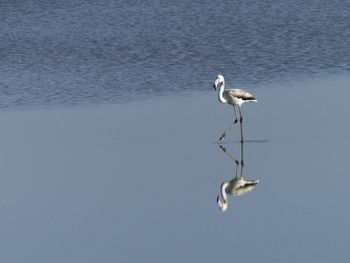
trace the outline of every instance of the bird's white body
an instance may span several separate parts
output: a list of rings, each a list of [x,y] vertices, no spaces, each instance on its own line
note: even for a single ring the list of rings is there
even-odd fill
[[[259,182],[259,180],[245,180],[241,177],[236,177],[231,180],[232,181],[224,182],[221,186],[221,195],[223,199],[223,202],[221,202],[218,195],[217,202],[219,207],[222,211],[226,211],[228,206],[228,201],[227,194],[239,196],[249,192],[252,191]]]
[[[221,83],[218,94],[218,98],[221,103],[231,104],[231,105],[240,107],[243,103],[248,102],[257,102],[257,100],[249,93],[243,90],[239,89],[231,89],[225,90],[225,81],[223,76],[219,74],[214,84],[214,86],[215,90],[220,83]]]
[[[255,187],[258,182],[259,184],[259,180],[246,180],[241,177],[236,177],[231,180],[231,181],[223,183],[222,186],[222,193],[226,192],[227,193],[231,195],[234,195],[239,196],[246,193],[250,192]]]
[[[222,211],[226,211],[228,207],[228,199],[227,194],[231,195],[238,196],[245,194],[253,190],[255,187],[259,182],[259,180],[245,180],[243,177],[243,168],[244,164],[243,157],[243,143],[241,143],[241,162],[240,162],[229,153],[227,152],[225,147],[221,145],[218,146],[236,163],[236,169],[235,176],[232,180],[223,182],[221,186],[221,196],[223,201],[221,201],[219,196],[217,196],[217,202],[218,206]],[[240,176],[238,176],[239,164],[241,164],[241,169]]]
[[[239,111],[240,115],[241,139],[242,143],[243,141],[243,130],[242,125],[243,119],[241,111],[241,105],[246,102],[257,102],[253,95],[250,94],[250,93],[240,89],[233,89],[225,90],[225,81],[223,76],[222,75],[218,75],[215,81],[214,86],[215,91],[219,85],[221,83],[218,94],[218,98],[220,102],[226,104],[230,104],[234,107],[235,117],[235,121],[227,128],[219,139],[221,141],[225,138],[226,134],[233,126],[238,121],[235,107],[238,106]]]

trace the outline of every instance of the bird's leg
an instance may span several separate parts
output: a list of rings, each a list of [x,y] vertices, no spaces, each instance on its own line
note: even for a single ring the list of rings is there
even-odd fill
[[[227,133],[234,125],[235,124],[238,122],[236,111],[236,109],[234,105],[233,108],[234,106],[235,119],[233,123],[226,129],[219,139],[221,141],[224,139]]]
[[[225,147],[221,145],[218,146],[235,162],[237,166],[239,165],[239,161],[235,158],[228,152],[227,151]]]
[[[243,174],[244,160],[243,145],[243,140],[241,143],[241,172],[240,176],[241,178]]]
[[[243,129],[242,125],[243,123],[243,119],[241,109],[239,106],[240,119],[240,123],[241,135],[241,142],[243,143],[244,142],[243,135]]]

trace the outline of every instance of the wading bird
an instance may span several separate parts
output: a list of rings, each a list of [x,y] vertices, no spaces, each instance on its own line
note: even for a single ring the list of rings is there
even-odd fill
[[[221,85],[218,94],[218,98],[221,103],[229,104],[233,105],[234,108],[235,118],[234,122],[226,129],[219,139],[221,141],[224,139],[227,133],[238,121],[236,110],[237,105],[239,110],[240,116],[241,140],[242,143],[243,141],[243,130],[242,126],[243,120],[241,109],[241,105],[246,102],[257,102],[257,100],[249,93],[243,90],[239,89],[232,89],[224,90],[225,86],[225,81],[223,76],[222,75],[218,75],[215,81],[214,86],[215,91],[220,83]]]
[[[217,202],[218,206],[222,211],[226,211],[228,206],[228,201],[227,194],[239,196],[249,192],[253,190],[253,189],[259,182],[259,180],[244,180],[243,177],[243,169],[244,165],[243,156],[243,143],[241,143],[241,170],[240,175],[238,178],[238,173],[239,161],[233,157],[230,153],[227,152],[225,147],[221,145],[218,146],[236,163],[236,169],[235,176],[232,180],[228,181],[222,183],[221,188],[221,194],[223,201],[220,200],[220,196],[217,196]]]

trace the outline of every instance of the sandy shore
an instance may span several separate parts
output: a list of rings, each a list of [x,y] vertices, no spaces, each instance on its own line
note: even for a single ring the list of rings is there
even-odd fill
[[[188,97],[154,99],[141,102],[87,108],[40,111],[4,112],[0,114],[0,200],[1,218],[0,259],[4,262],[166,262],[213,262],[220,261],[269,262],[273,260],[287,262],[327,262],[334,260],[344,263],[348,258],[349,229],[348,157],[350,123],[348,119],[349,77],[340,76],[332,79],[293,83],[280,87],[250,91],[257,97],[258,103],[243,105],[245,139],[244,152],[244,178],[261,180],[251,193],[238,197],[228,196],[228,210],[224,213],[217,208],[216,200],[222,182],[233,179],[236,165],[218,146],[218,138],[233,119],[232,107],[218,103],[216,93],[199,94]],[[236,158],[240,160],[239,125],[228,134],[223,146]]]

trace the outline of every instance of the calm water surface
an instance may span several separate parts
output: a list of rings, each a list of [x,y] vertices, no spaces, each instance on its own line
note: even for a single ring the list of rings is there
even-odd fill
[[[348,73],[350,68],[350,1],[276,1],[178,1],[170,3],[153,1],[0,1],[0,235],[0,262],[218,262],[348,262],[350,257],[349,166],[350,131],[348,101],[350,94]],[[216,203],[222,183],[234,179],[237,164],[219,147],[218,138],[233,119],[233,108],[218,103],[216,93],[207,93],[217,73],[224,74],[229,86],[249,89],[259,101],[243,106],[245,136],[243,177],[247,180],[260,180],[252,191],[240,196],[228,196],[227,211],[221,212]],[[239,128],[235,126],[222,144],[235,159],[241,159]],[[168,98],[178,95],[196,94],[188,97]],[[90,105],[86,107],[66,107],[73,105]]]
[[[0,108],[49,107],[63,105],[120,102],[158,95],[182,94],[206,90],[219,72],[228,78],[231,87],[256,88],[275,82],[350,71],[350,2],[341,0],[283,1],[277,0],[259,1],[178,1],[170,3],[162,1],[145,1],[1,1],[0,6]]]
[[[216,202],[222,183],[234,178],[236,165],[219,147],[217,139],[233,118],[232,108],[218,103],[215,94],[182,99],[167,99],[71,110],[17,111],[0,114],[0,212],[0,260],[4,262],[209,262],[228,261],[251,262],[347,262],[350,256],[348,246],[350,241],[349,172],[348,152],[350,145],[347,99],[349,78],[316,82],[304,83],[300,88],[291,86],[285,89],[257,90],[255,95],[261,102],[244,106],[245,121],[244,168],[243,175],[246,180],[259,180],[259,184],[249,193],[241,196],[228,196],[228,207],[226,212],[220,211]],[[240,160],[239,127],[234,127],[225,140],[224,146],[231,155]],[[330,107],[323,106],[327,95]],[[329,93],[329,87],[333,87],[338,93]],[[300,96],[298,92],[303,92],[307,97]],[[289,100],[279,100],[283,95]],[[313,103],[309,103],[309,97],[313,97]]]

